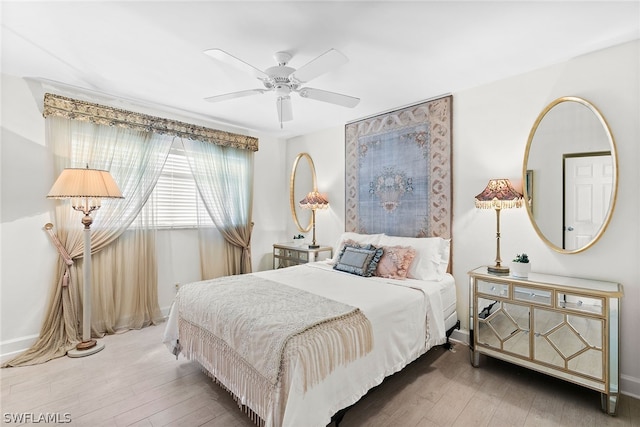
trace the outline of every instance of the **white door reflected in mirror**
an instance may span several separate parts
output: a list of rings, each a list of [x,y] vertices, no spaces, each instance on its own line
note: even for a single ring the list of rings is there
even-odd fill
[[[604,223],[610,203],[613,181],[612,159],[610,154],[604,153],[587,156],[567,156],[564,161],[565,189],[564,249],[572,251],[583,247],[593,240]]]

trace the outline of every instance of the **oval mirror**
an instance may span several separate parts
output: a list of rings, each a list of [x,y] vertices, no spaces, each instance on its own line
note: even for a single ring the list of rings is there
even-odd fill
[[[317,191],[316,173],[313,161],[308,153],[300,153],[294,161],[290,178],[290,206],[292,217],[299,231],[304,232],[310,231],[312,227],[312,215],[311,210],[300,208],[299,203],[310,191]]]
[[[578,253],[592,246],[603,234],[612,216],[617,194],[617,155],[614,139],[606,120],[596,107],[584,99],[573,97],[562,97],[551,102],[541,113],[536,120],[529,135],[523,163],[523,187],[528,215],[538,235],[553,249],[561,253]]]

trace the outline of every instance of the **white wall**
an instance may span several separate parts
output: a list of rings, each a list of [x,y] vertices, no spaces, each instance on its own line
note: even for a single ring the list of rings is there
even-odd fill
[[[603,237],[593,247],[579,254],[565,255],[555,252],[544,245],[535,232],[524,209],[504,210],[501,216],[501,251],[503,260],[510,260],[516,253],[527,252],[531,257],[534,271],[615,281],[623,283],[625,294],[622,303],[621,362],[621,388],[624,393],[640,396],[640,364],[636,362],[640,353],[640,339],[636,327],[639,322],[640,292],[640,229],[637,222],[640,217],[640,149],[640,42],[633,42],[580,57],[557,65],[453,94],[453,175],[454,179],[453,272],[458,284],[458,313],[464,328],[468,330],[468,282],[466,273],[479,265],[493,264],[495,251],[495,212],[474,209],[473,197],[483,189],[490,178],[506,177],[521,187],[522,162],[529,132],[536,118],[546,105],[558,97],[571,95],[585,98],[597,106],[608,121],[617,144],[619,163],[619,182],[617,203],[611,223]],[[337,128],[287,140],[287,169],[298,152],[308,152],[314,160],[320,188],[328,188],[332,210],[329,218],[318,212],[318,232],[322,243],[333,243],[344,229],[344,128]],[[287,230],[295,231],[291,222]]]
[[[38,335],[56,261],[55,253],[48,241],[42,226],[51,221],[49,213],[52,203],[45,198],[53,178],[53,163],[44,142],[44,122],[25,84],[21,80],[2,77],[2,128],[0,152],[1,200],[0,256],[1,264],[0,322],[1,354],[22,350],[26,342],[32,342]]]
[[[1,196],[0,201],[0,356],[3,361],[27,348],[38,336],[55,270],[58,255],[43,229],[43,225],[54,220],[50,212],[54,204],[45,197],[55,179],[51,154],[45,142],[45,125],[37,103],[24,80],[3,74],[1,82],[2,92],[2,115],[0,163]],[[251,135],[259,138],[259,150],[255,156],[254,232],[252,240],[253,268],[258,271],[271,268],[272,244],[283,239],[288,216],[287,196],[280,190],[288,185],[284,176],[273,172],[284,170],[285,142],[276,138],[258,135]],[[196,230],[163,230],[158,233],[158,285],[159,305],[166,314],[176,291],[175,284],[198,280],[200,269]],[[187,119],[153,111],[139,111],[146,113],[186,121]],[[209,126],[221,129],[218,125],[213,124]]]
[[[326,210],[317,210],[316,215],[316,240],[319,245],[333,246],[339,236],[344,230],[345,195],[344,191],[345,185],[344,167],[345,163],[344,138],[344,128],[334,128],[287,140],[286,149],[286,179],[289,180],[293,163],[297,155],[305,152],[310,154],[316,170],[317,184],[319,193],[326,193],[330,207]],[[287,241],[291,241],[292,236],[299,233],[291,218],[287,222]],[[308,240],[310,240],[312,232],[305,233]],[[288,220],[291,216],[289,209]]]
[[[252,251],[252,263],[254,271],[272,269],[272,244],[286,240],[286,228],[290,217],[288,205],[288,176],[280,172],[291,167],[285,163],[286,144],[284,140],[271,137],[261,136],[259,142],[259,149],[255,157],[254,193],[253,212],[254,226],[251,245]]]

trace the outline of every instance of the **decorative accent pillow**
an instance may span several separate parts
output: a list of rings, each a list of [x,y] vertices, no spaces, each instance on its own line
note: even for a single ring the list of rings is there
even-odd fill
[[[356,244],[354,245],[345,245],[340,253],[337,261],[333,268],[338,270],[365,277],[371,277],[375,271],[383,252],[383,248],[377,248],[372,245],[361,246]]]
[[[409,267],[414,259],[416,252],[412,247],[402,246],[385,246],[383,254],[378,264],[374,275],[385,278],[398,279],[402,280],[406,279],[409,269]]]
[[[334,255],[332,261],[334,264],[339,260],[339,256],[347,242],[353,242],[360,246],[365,246],[369,244],[378,247],[378,243],[383,234],[362,234],[354,232],[344,232],[339,238],[336,243],[333,250]]]
[[[391,236],[385,235],[380,239],[380,244],[384,246],[412,246],[416,251],[416,255],[408,270],[407,278],[423,280],[434,280],[439,281],[443,279],[448,267],[450,247],[450,240],[438,237],[418,238]]]

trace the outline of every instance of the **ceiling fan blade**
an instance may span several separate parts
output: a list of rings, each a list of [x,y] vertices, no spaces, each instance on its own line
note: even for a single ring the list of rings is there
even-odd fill
[[[279,96],[276,101],[279,121],[280,123],[293,120],[292,107],[291,100],[290,96]]]
[[[307,98],[330,103],[347,107],[352,108],[358,105],[360,99],[358,98],[346,95],[323,90],[312,88],[303,88],[298,91],[300,97]]]
[[[251,90],[246,90],[218,95],[205,98],[204,97],[205,101],[211,102],[215,102],[224,101],[237,98],[249,96],[257,94],[262,94],[268,90],[261,89],[249,89]]]
[[[332,69],[348,62],[348,58],[340,52],[334,49],[331,49],[304,65],[300,68],[292,73],[290,77],[299,83],[305,83],[320,75],[324,74]]]
[[[221,49],[213,48],[215,49],[209,49],[204,51],[204,53],[213,58],[233,66],[251,74],[255,77],[261,80],[267,79],[270,77],[261,70],[234,56]]]

